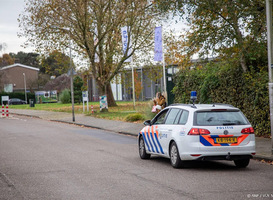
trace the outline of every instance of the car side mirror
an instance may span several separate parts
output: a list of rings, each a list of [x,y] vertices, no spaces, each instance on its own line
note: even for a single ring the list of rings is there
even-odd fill
[[[146,120],[145,122],[144,120],[144,125],[149,126],[151,126],[151,120]]]

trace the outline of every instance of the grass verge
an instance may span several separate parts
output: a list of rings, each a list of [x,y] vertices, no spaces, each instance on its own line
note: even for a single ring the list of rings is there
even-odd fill
[[[89,111],[84,112],[87,116],[91,116],[99,118],[107,119],[111,120],[128,121],[138,123],[143,123],[144,120],[151,119],[153,118],[155,114],[150,112],[152,107],[150,100],[145,102],[136,102],[134,109],[133,102],[117,102],[118,106],[114,107],[109,107],[108,112],[100,112],[100,107],[99,102],[89,102]],[[49,103],[47,104],[35,104],[35,107],[31,107],[28,105],[10,105],[9,108],[14,109],[23,109],[42,110],[58,112],[66,112],[71,113],[71,109],[72,105],[70,104],[54,103]],[[82,114],[83,112],[83,108],[82,104],[75,104],[74,109],[75,113]],[[92,114],[91,105],[93,105],[93,109],[94,113]],[[86,111],[86,106],[85,109]]]

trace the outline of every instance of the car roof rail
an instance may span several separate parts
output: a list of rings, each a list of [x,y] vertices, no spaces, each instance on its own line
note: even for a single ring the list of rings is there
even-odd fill
[[[186,106],[194,108],[197,108],[195,105],[191,104],[175,103],[168,106]]]
[[[199,105],[197,104],[195,105],[191,104],[176,103],[173,104],[169,105],[170,106],[187,106],[193,108],[197,108],[196,105]],[[220,106],[227,106],[232,108],[236,108],[234,106],[230,104],[220,103],[215,103],[211,104],[213,108],[214,107],[217,105]]]

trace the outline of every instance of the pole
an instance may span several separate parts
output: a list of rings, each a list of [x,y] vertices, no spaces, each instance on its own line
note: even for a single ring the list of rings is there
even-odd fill
[[[116,75],[115,80],[116,78],[116,100],[120,100],[118,98],[118,77],[117,76],[119,75]]]
[[[165,67],[166,69],[165,64],[164,52],[163,55],[163,78],[164,90],[166,97],[165,97],[167,105],[168,103],[167,95],[168,96],[167,94],[166,83],[166,70]]]
[[[144,101],[144,92],[143,79],[143,66],[141,66],[141,86],[142,90],[141,88],[142,94],[142,101]]]
[[[267,34],[268,58],[268,64],[269,82],[269,96],[270,114],[271,133],[271,152],[273,156],[273,70],[273,66],[272,62],[273,58],[272,51],[272,0],[266,0],[266,9],[267,27]]]
[[[153,101],[154,96],[153,83],[152,77],[150,80],[151,80],[151,98]],[[150,68],[151,74],[154,74],[152,72],[152,68]]]
[[[134,69],[132,64],[132,81],[133,95],[133,107],[135,111],[135,92],[134,79]]]
[[[87,112],[89,112],[89,90],[88,83],[89,85],[88,81],[89,82],[87,77]]]
[[[70,40],[69,46],[70,50],[70,61],[71,77],[71,94],[72,110],[72,121],[75,122],[75,118],[74,107],[74,93],[73,78],[73,69],[72,65],[71,50],[71,37]],[[69,33],[70,35],[70,32]]]
[[[168,97],[167,93],[166,82],[166,74],[165,70],[166,72],[165,67],[166,69],[165,65],[165,61],[164,50],[164,40],[163,35],[164,37],[163,30],[163,25],[162,28],[162,47],[163,61],[162,60],[163,64],[163,77],[164,91],[166,96],[165,97],[167,105],[168,105],[168,100],[167,95]]]
[[[9,117],[8,104],[6,104],[6,117]]]
[[[71,37],[70,28],[64,28],[57,26],[51,26],[51,28],[56,29],[60,29],[66,31],[68,31],[70,38],[69,44],[70,56],[70,62],[69,66],[70,64],[71,75],[70,73],[71,87],[71,95],[72,111],[72,121],[75,122],[74,106],[74,93],[73,78],[73,69],[72,64],[71,49]]]
[[[25,100],[27,104],[27,100],[26,87],[26,80],[25,73],[23,73],[24,78],[24,82],[25,96]]]
[[[2,105],[2,117],[6,116],[5,115],[5,108],[3,103]]]

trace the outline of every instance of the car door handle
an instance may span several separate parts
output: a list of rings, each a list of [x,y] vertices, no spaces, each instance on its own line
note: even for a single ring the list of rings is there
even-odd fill
[[[172,131],[172,129],[168,129],[168,131]]]

